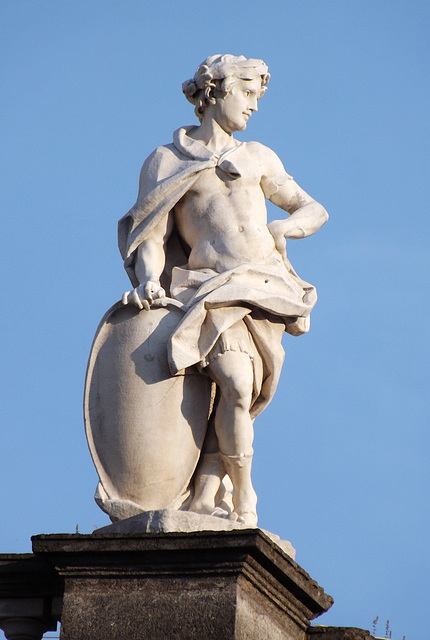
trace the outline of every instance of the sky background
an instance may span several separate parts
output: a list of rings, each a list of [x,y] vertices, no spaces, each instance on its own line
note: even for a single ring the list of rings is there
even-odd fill
[[[227,52],[265,59],[272,75],[268,91],[240,140],[258,140],[275,150],[297,182],[326,207],[332,217],[315,237],[288,243],[289,258],[300,275],[317,286],[319,297],[308,336],[285,338],[286,361],[276,398],[256,423],[254,481],[259,496],[259,525],[291,541],[297,550],[297,561],[336,600],[333,608],[316,623],[372,629],[372,620],[379,615],[377,635],[384,636],[387,618],[395,640],[424,640],[428,635],[428,580],[430,565],[428,382],[429,251],[428,182],[429,165],[429,47],[430,5],[423,0],[273,0],[248,2],[75,0],[69,3],[38,0],[3,0],[0,5],[1,97],[1,348],[2,352],[0,482],[0,553],[31,551],[31,534],[88,531],[109,523],[92,499],[97,480],[85,440],[81,407],[85,370],[91,342],[100,318],[129,285],[116,244],[116,221],[134,204],[141,163],[157,145],[170,142],[173,129],[196,122],[192,107],[181,94],[181,84],[208,55]]]

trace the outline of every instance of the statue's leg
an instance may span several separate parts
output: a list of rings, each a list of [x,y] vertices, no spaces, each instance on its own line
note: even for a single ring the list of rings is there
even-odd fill
[[[208,514],[213,514],[215,507],[215,497],[219,491],[222,479],[225,474],[224,466],[220,456],[218,442],[216,435],[212,417],[209,424],[204,446],[194,479],[194,496],[190,506],[189,510],[199,513]]]
[[[234,510],[230,518],[234,517],[238,522],[253,527],[257,526],[257,516],[256,509],[257,497],[252,485],[251,476],[251,471],[253,451],[252,448],[249,453],[245,454],[229,455],[221,454],[224,465],[233,484],[233,500]]]
[[[234,511],[239,521],[255,527],[257,523],[256,506],[257,498],[251,482],[252,446],[254,435],[253,425],[250,415],[250,410],[253,388],[253,369],[249,355],[240,351],[227,351],[220,355],[207,366],[206,371],[219,387],[219,400],[215,415],[215,428],[222,460],[233,485],[233,499]]]
[[[214,420],[215,408],[217,404],[217,400],[215,399],[211,417],[208,426],[203,449],[201,453],[200,460],[193,479],[194,491],[193,499],[189,507],[190,511],[204,514],[215,515],[219,517],[228,518],[233,509],[231,497],[232,486],[229,478],[226,474],[225,466],[221,458],[218,441],[215,430]],[[214,391],[217,386],[214,384]]]

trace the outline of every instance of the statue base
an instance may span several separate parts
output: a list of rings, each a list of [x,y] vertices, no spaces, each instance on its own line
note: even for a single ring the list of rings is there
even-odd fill
[[[35,555],[53,566],[65,582],[61,618],[61,640],[151,639],[222,640],[305,640],[310,621],[325,612],[332,604],[332,598],[275,542],[259,529],[239,529],[228,531],[206,531],[159,533],[122,533],[108,532],[109,527],[89,535],[65,534],[40,535],[32,538]]]
[[[143,512],[139,514],[100,528],[93,533],[165,533],[180,532],[184,533],[202,531],[226,531],[250,529],[246,525],[224,518],[187,511],[182,511],[170,509],[162,509]],[[266,530],[261,530],[267,536],[294,560],[297,552],[289,541],[283,540],[278,536]]]

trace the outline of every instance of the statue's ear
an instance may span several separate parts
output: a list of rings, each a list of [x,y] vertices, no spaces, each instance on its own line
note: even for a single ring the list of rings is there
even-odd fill
[[[220,95],[222,94],[218,95],[219,91],[217,91],[216,87],[211,86],[207,86],[205,90],[205,100],[206,104],[215,104],[216,102],[217,97],[223,97]]]

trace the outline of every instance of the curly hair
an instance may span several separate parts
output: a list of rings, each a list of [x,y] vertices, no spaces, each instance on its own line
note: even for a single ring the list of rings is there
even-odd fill
[[[265,93],[270,77],[267,65],[260,59],[248,59],[244,56],[236,56],[229,54],[222,55],[218,54],[209,57],[198,67],[193,77],[182,84],[182,90],[188,101],[195,105],[194,112],[201,122],[206,107],[215,101],[217,93],[227,94],[237,79],[246,80],[252,80],[261,77],[261,90],[260,97]]]

